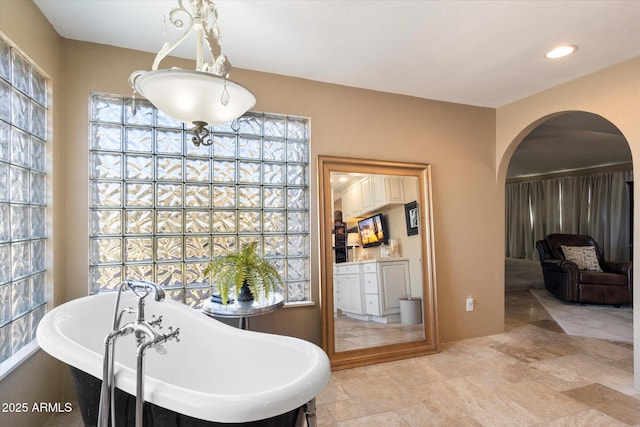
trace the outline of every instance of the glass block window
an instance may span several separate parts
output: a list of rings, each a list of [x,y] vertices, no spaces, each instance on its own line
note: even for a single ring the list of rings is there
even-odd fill
[[[46,255],[46,186],[47,92],[47,79],[21,53],[0,37],[0,363],[5,362],[34,340],[37,325],[45,313],[47,299],[45,281]]]
[[[168,117],[145,101],[136,100],[134,115],[131,98],[94,93],[91,98],[90,143],[90,285],[92,293],[113,290],[125,279],[146,280],[160,284],[171,297],[195,307],[211,295],[212,284],[202,273],[211,258],[238,250],[243,243],[257,241],[262,255],[276,264],[286,284],[281,290],[287,303],[310,302],[309,179],[309,122],[306,118],[250,112],[232,123],[210,127],[212,145],[195,147],[191,140],[190,126]]]

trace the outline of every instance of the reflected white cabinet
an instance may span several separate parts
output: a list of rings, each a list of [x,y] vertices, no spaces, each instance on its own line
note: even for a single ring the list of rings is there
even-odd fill
[[[398,176],[375,176],[376,183],[375,187],[380,198],[377,203],[377,207],[389,204],[401,204],[405,203],[404,186],[404,177]],[[382,187],[385,191],[381,191]]]
[[[355,319],[385,323],[396,322],[400,320],[400,298],[408,297],[410,290],[409,263],[407,259],[396,258],[381,260],[371,260],[339,264],[334,266],[334,302],[336,310],[340,310],[344,314]]]
[[[372,175],[366,177],[352,185],[343,191],[342,196],[342,203],[343,219],[348,220],[359,216],[364,215],[391,204],[400,204],[405,203],[404,188],[404,177],[377,175]]]
[[[360,181],[346,189],[342,194],[342,201],[343,221],[359,216],[363,211],[362,190],[362,186]]]
[[[358,315],[365,314],[364,305],[364,295],[362,291],[361,271],[361,267],[360,263],[354,262],[337,264],[334,267],[334,303],[335,309],[347,313],[357,314]]]

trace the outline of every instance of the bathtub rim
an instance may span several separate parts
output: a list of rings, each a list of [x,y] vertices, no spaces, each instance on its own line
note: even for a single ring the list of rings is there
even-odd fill
[[[171,384],[147,375],[145,383],[145,400],[179,413],[207,421],[237,423],[254,421],[269,418],[299,407],[311,400],[321,391],[328,382],[331,374],[329,361],[324,351],[314,344],[299,338],[251,331],[244,331],[225,324],[179,302],[168,300],[161,304],[170,304],[189,320],[190,325],[204,325],[227,334],[249,334],[242,337],[247,339],[256,338],[258,343],[264,343],[265,335],[279,343],[285,343],[286,347],[293,345],[311,358],[310,363],[315,369],[307,368],[303,377],[288,381],[281,387],[255,392],[245,395],[229,395],[206,393]],[[101,380],[103,355],[75,341],[61,330],[65,321],[72,321],[73,312],[79,305],[88,303],[97,304],[101,303],[108,304],[112,311],[116,293],[106,293],[79,298],[65,303],[48,312],[40,322],[36,335],[38,343],[43,350],[55,358]],[[117,387],[135,396],[135,369],[116,363],[116,381]],[[286,385],[296,390],[283,397],[282,388]]]

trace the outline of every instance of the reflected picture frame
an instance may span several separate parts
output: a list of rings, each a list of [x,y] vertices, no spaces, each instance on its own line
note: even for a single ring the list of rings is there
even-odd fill
[[[405,215],[407,234],[408,236],[417,235],[419,231],[418,225],[419,223],[419,214],[417,201],[412,201],[412,202],[405,204]]]

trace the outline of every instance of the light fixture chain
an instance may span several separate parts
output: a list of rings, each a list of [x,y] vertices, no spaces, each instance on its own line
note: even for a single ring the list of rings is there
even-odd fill
[[[191,130],[193,134],[192,141],[195,146],[198,147],[201,145],[208,146],[212,145],[213,141],[210,137],[210,132],[207,127],[207,123],[199,121],[195,121],[197,122],[193,122],[194,126]]]
[[[137,114],[137,100],[136,95],[137,93],[135,89],[134,89],[132,97],[132,115],[135,117]]]

